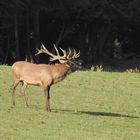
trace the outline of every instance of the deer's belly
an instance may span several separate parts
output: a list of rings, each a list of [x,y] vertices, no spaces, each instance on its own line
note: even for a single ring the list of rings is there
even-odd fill
[[[20,80],[28,84],[29,85],[42,86],[42,85],[41,81],[33,80],[24,80],[22,79]]]

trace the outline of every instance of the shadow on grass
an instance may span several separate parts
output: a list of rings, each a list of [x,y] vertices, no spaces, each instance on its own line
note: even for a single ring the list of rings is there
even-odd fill
[[[120,117],[125,118],[137,118],[138,120],[139,116],[134,116],[126,114],[113,113],[109,112],[97,112],[85,111],[81,111],[67,110],[54,110],[54,112],[58,112],[69,113],[78,115],[83,114],[95,116],[111,117],[118,117],[122,118]]]

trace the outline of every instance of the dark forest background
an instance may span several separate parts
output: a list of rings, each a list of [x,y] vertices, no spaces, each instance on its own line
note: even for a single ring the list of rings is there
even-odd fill
[[[25,60],[30,61],[36,63],[48,63],[48,57],[42,55],[37,57],[34,55],[36,52],[36,48],[40,47],[41,41],[51,51],[53,51],[53,43],[55,43],[57,47],[61,46],[63,49],[72,48],[76,49],[81,51],[81,58],[80,58],[83,62],[83,66],[91,66],[94,64],[109,64],[111,65],[121,61],[126,62],[129,60],[140,60],[140,0],[72,0],[6,0],[0,0],[0,63],[10,65],[19,60]]]

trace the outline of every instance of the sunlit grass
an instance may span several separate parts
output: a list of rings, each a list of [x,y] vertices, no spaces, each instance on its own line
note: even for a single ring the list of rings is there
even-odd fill
[[[51,113],[47,113],[44,108],[45,102],[43,91],[40,87],[29,86],[27,90],[28,101],[30,106],[27,108],[24,103],[17,90],[16,99],[16,106],[12,108],[11,92],[9,92],[12,82],[10,67],[5,66],[1,66],[0,69],[0,140],[94,140],[140,140],[140,118],[139,120],[140,112],[140,74],[118,73],[98,72],[88,71],[84,71],[76,72],[70,75],[62,82],[51,87],[51,107],[52,111]]]

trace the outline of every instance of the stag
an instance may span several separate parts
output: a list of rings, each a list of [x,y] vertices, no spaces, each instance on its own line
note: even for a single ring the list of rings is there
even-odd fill
[[[42,87],[44,91],[46,104],[45,105],[45,109],[50,112],[51,111],[50,104],[50,88],[52,85],[61,81],[71,72],[73,72],[77,69],[80,68],[81,63],[78,63],[80,62],[76,60],[80,55],[80,51],[77,53],[74,49],[73,53],[71,49],[70,48],[68,52],[60,48],[61,52],[64,55],[60,55],[60,53],[54,44],[54,48],[56,52],[56,54],[54,54],[48,51],[44,45],[42,44],[40,49],[37,49],[38,52],[35,54],[38,55],[44,53],[50,56],[50,61],[56,61],[56,60],[60,62],[59,64],[50,65],[48,64],[35,64],[24,61],[19,61],[14,63],[12,66],[13,85],[12,92],[13,105],[15,105],[15,92],[16,88],[20,82],[21,87],[20,94],[21,95],[25,98],[22,98],[25,100],[26,106],[28,106],[27,97],[26,99],[25,91],[28,85],[34,85]]]

